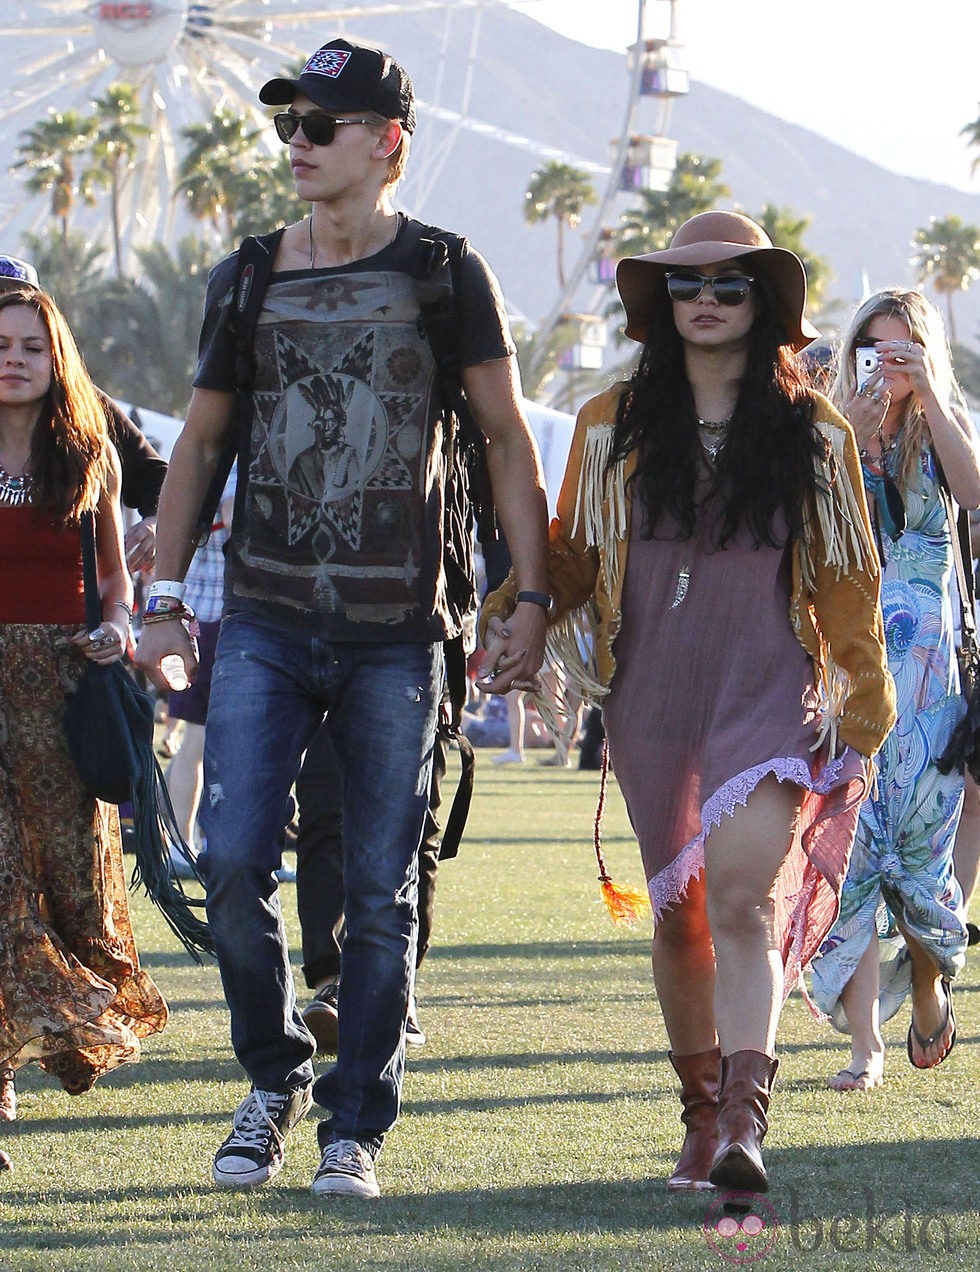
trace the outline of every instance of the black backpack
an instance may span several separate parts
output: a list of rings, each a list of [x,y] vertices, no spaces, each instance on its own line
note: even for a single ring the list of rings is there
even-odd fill
[[[448,596],[459,621],[477,608],[474,554],[474,533],[484,544],[498,537],[486,453],[486,439],[474,419],[463,389],[458,340],[460,278],[466,239],[432,226],[424,226],[415,247],[409,274],[415,280],[419,307],[419,332],[428,340],[436,365],[436,383],[443,419],[447,466],[443,552]],[[247,472],[252,387],[255,379],[254,336],[282,232],[281,228],[268,234],[245,238],[238,250],[234,295],[239,422],[235,433],[222,453],[198,517],[198,543],[206,540],[232,466],[238,457],[240,472]],[[461,635],[443,642],[449,710],[440,712],[439,734],[458,748],[461,760],[461,780],[442,835],[441,859],[456,856],[471,801],[475,760],[471,745],[460,729],[467,688],[465,649]],[[238,481],[234,510],[238,516],[244,498],[246,482]]]

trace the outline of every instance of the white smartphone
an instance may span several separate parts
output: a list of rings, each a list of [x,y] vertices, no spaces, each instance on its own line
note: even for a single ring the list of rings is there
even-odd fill
[[[860,346],[855,349],[855,362],[856,384],[858,390],[863,389],[869,382],[875,378],[880,366],[880,361],[873,346]]]

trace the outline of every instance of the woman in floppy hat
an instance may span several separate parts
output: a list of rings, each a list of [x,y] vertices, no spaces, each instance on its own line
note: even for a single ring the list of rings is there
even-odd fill
[[[764,1190],[768,1183],[760,1149],[775,1069],[775,1031],[781,1004],[833,922],[867,776],[867,759],[879,748],[893,720],[894,687],[886,669],[875,554],[852,431],[826,400],[807,388],[794,354],[816,334],[803,317],[806,283],[800,259],[773,246],[760,226],[737,213],[708,211],[682,225],[668,250],[622,261],[616,274],[630,336],[644,346],[636,374],[586,404],[580,413],[551,538],[548,581],[554,602],[548,649],[589,699],[602,702],[611,755],[638,838],[654,911],[653,971],[681,1090],[686,1138],[668,1188]],[[483,621],[493,635],[514,607],[510,580],[486,603]],[[590,667],[577,656],[583,627],[595,641]]]
[[[967,941],[962,891],[954,873],[953,849],[964,793],[962,766],[943,773],[942,757],[962,712],[950,591],[953,533],[939,476],[942,470],[953,498],[962,508],[980,505],[980,455],[965,401],[955,380],[941,315],[920,292],[890,289],[872,295],[858,308],[843,339],[833,397],[855,429],[882,565],[882,596],[889,662],[897,687],[898,722],[876,759],[877,783],[862,810],[838,920],[813,967],[813,995],[836,1025],[852,1033],[849,1064],[827,1081],[834,1089],[864,1091],[882,1085],[885,1049],[879,1025],[897,1012],[910,991],[913,999],[906,1054],[915,1068],[933,1068],[950,1055],[957,1035],[950,982],[963,966]],[[869,378],[858,383],[858,369],[866,364]]]

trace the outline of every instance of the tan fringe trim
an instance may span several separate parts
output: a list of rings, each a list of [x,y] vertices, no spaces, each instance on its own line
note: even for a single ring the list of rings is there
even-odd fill
[[[871,571],[875,568],[872,546],[865,532],[861,505],[852,484],[844,460],[845,433],[841,429],[819,421],[817,427],[830,446],[831,456],[819,475],[827,482],[827,491],[817,491],[815,499],[817,521],[824,546],[824,564],[835,569],[838,578],[852,569]],[[803,581],[811,591],[815,585],[815,536],[812,532],[807,534],[801,559]]]
[[[829,754],[832,758],[837,756],[838,734],[839,725],[844,712],[844,705],[850,693],[851,682],[849,674],[832,660],[828,653],[820,681],[819,688],[821,703],[822,721],[816,740],[810,750],[816,753],[829,738]]]
[[[602,507],[605,471],[612,449],[614,425],[597,425],[587,428],[571,537],[574,541],[582,525],[587,546],[599,546],[602,527]]]
[[[607,468],[612,451],[614,425],[594,425],[587,430],[572,530],[574,540],[581,526],[586,546],[598,548],[609,595],[617,595],[620,579],[620,544],[626,539],[628,522],[625,486],[625,463],[620,461],[610,473]],[[602,513],[608,504],[608,519]]]
[[[559,690],[564,686],[572,687],[580,697],[589,703],[599,703],[610,691],[600,683],[594,657],[586,661],[582,654],[582,648],[595,649],[597,625],[593,604],[589,604],[568,613],[557,623],[549,627],[546,639],[546,661],[554,671]],[[566,696],[556,697],[546,691],[532,696],[539,713],[553,740],[557,741],[573,712]]]

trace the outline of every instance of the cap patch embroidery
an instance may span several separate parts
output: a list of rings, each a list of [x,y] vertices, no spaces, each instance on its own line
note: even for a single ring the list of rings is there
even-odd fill
[[[304,68],[303,74],[318,74],[333,78],[338,77],[351,56],[351,52],[343,50],[324,48],[317,51],[310,59]]]

